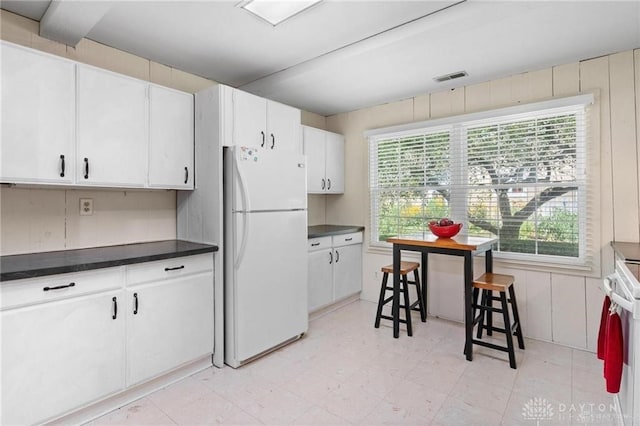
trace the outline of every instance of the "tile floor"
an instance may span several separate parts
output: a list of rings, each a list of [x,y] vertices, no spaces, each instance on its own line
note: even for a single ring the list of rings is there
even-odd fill
[[[458,425],[615,424],[611,397],[604,390],[601,362],[591,353],[528,339],[525,340],[526,350],[517,352],[518,370],[509,369],[506,354],[475,346],[473,362],[467,362],[462,354],[464,330],[462,325],[430,317],[427,323],[421,323],[418,314],[414,318],[414,337],[402,333],[399,339],[393,339],[390,323],[374,329],[375,304],[359,300],[311,321],[307,335],[301,340],[241,368],[210,368],[95,420],[91,425],[123,424],[172,425],[220,424],[235,425],[365,425],[388,424],[421,425]]]

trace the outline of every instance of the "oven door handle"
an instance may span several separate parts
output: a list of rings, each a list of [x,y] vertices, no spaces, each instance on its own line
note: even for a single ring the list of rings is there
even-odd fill
[[[614,281],[618,282],[620,279],[618,275],[614,273],[604,278],[603,283],[606,294],[610,297],[612,301],[626,310],[632,313],[634,312],[634,303],[628,300],[624,297],[615,292],[612,287],[612,282]]]

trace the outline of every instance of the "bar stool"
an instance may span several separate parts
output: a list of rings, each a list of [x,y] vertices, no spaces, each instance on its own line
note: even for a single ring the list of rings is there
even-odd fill
[[[426,322],[426,310],[422,296],[422,292],[418,270],[421,264],[415,262],[408,262],[402,261],[400,267],[400,273],[401,277],[399,290],[404,296],[404,304],[399,307],[404,309],[405,315],[405,319],[400,319],[400,323],[406,323],[408,335],[412,337],[411,310],[415,310],[420,312],[422,322]],[[393,321],[393,317],[388,315],[382,315],[383,306],[392,301],[393,295],[385,299],[385,294],[387,290],[393,290],[393,285],[387,286],[389,274],[393,274],[393,264],[381,268],[383,276],[374,328],[379,328],[381,318]],[[410,303],[409,298],[409,284],[415,285],[418,297],[417,301]],[[414,275],[414,281],[408,281],[407,274],[413,271]]]
[[[472,308],[473,327],[478,323],[477,339],[473,339],[471,343],[506,352],[509,356],[510,367],[516,370],[516,363],[512,335],[517,337],[519,349],[525,349],[520,322],[514,288],[514,277],[510,275],[490,273],[486,273],[473,281],[473,297]],[[505,333],[507,346],[501,346],[480,340],[482,336],[483,329],[487,331],[487,335],[492,335],[493,331]],[[492,316],[494,312],[503,314],[504,328],[498,328],[493,325]],[[513,323],[510,319],[508,305],[510,303],[513,314]],[[493,301],[501,301],[500,307],[493,307]],[[499,297],[493,297],[493,291],[499,292]],[[480,309],[480,313],[476,318],[476,309]],[[480,290],[482,290],[481,300],[479,302]]]

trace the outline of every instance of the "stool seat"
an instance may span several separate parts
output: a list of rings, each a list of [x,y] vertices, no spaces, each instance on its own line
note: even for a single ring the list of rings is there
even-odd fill
[[[401,261],[400,270],[400,275],[405,275],[412,271],[417,270],[420,266],[420,264],[416,262]],[[393,274],[393,264],[391,264],[381,268],[381,272]]]
[[[504,292],[508,290],[509,287],[513,285],[514,281],[514,277],[510,275],[491,273],[485,273],[473,281],[473,287],[483,289],[500,292]]]

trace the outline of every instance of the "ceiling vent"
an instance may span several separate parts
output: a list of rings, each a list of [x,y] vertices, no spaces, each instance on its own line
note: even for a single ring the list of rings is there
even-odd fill
[[[466,71],[460,71],[452,73],[436,77],[433,79],[437,82],[443,82],[464,77],[469,75]]]

